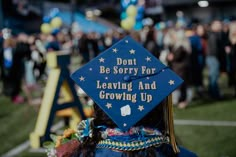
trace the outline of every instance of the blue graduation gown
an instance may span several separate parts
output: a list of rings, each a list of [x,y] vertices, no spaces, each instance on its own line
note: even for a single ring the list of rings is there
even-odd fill
[[[113,151],[112,149],[100,149],[100,148],[96,150],[96,154],[95,157],[123,157],[122,154],[122,152]],[[182,147],[179,147],[180,151],[179,155],[177,156],[180,157],[196,157],[198,156],[194,153]],[[157,156],[160,157],[165,157],[162,153],[158,152],[158,147],[157,150]]]

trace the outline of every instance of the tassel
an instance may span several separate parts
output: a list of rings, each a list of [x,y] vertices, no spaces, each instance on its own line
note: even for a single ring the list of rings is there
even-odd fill
[[[167,125],[168,123],[167,127],[170,138],[170,142],[172,146],[173,150],[176,154],[180,152],[180,151],[176,143],[176,141],[174,131],[173,113],[172,95],[170,95],[168,96],[167,105]]]

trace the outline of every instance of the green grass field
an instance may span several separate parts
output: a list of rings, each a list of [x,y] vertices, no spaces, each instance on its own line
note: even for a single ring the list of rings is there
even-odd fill
[[[175,126],[177,136],[180,144],[184,146],[197,153],[201,157],[236,157],[236,127],[208,126]],[[2,96],[0,98],[0,123],[1,127],[0,132],[0,138],[2,145],[0,149],[0,154],[4,153],[25,141],[29,139],[29,133],[33,131],[37,115],[37,108],[24,104],[20,105],[16,105],[12,104],[6,97]],[[184,110],[180,110],[176,108],[174,112],[175,119],[207,120],[219,120],[236,121],[236,100],[225,100],[225,101],[205,103],[201,101],[195,102],[191,106]],[[26,151],[18,155],[20,157],[28,157],[32,156],[36,157],[45,156],[45,154],[35,153],[30,153]]]
[[[31,106],[29,106],[25,104],[19,105],[15,105],[10,102],[6,97],[2,96],[0,98],[0,129],[0,140],[2,144],[1,148],[0,149],[0,154],[1,154],[18,145],[28,139],[29,133],[33,130],[37,115],[37,109]]]
[[[227,127],[217,126],[175,126],[176,133],[179,139],[180,143],[184,146],[197,153],[201,157],[236,157],[236,127],[232,127],[228,126]],[[201,104],[192,106],[185,110],[175,110],[175,119],[181,119],[202,120],[214,120],[223,121],[221,120],[228,121],[236,121],[236,113],[235,115],[236,107],[236,100],[229,100],[227,101],[218,102],[207,104]]]

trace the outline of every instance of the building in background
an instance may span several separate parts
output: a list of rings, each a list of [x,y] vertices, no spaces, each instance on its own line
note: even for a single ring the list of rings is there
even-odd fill
[[[167,19],[174,19],[176,18],[176,14],[178,11],[182,11],[186,17],[187,18],[191,20],[191,19],[196,21],[205,22],[207,23],[215,19],[221,19],[219,20],[230,19],[234,19],[236,16],[236,1],[234,0],[177,0],[179,1],[173,0],[163,0],[162,4],[164,8],[164,18]]]
[[[38,31],[41,23],[41,17],[40,4],[38,0],[36,4],[36,2],[35,1],[33,5],[30,0],[1,0],[2,9],[0,10],[1,12],[2,17],[3,17],[1,22],[3,26],[1,27],[5,27],[10,28],[13,30],[13,33],[17,33],[23,30],[28,33],[33,33]]]
[[[105,19],[118,25],[120,24],[121,0],[58,0],[38,0],[40,1],[32,0],[0,0],[0,18],[1,28],[6,27],[12,28],[17,32],[24,30],[29,33],[35,32],[39,31],[39,28],[42,22],[42,18],[45,14],[47,10],[47,2],[60,2],[60,4],[66,6],[63,8],[69,8],[66,10],[73,12],[77,11],[85,15],[86,11],[89,9],[97,9],[101,10],[101,15],[100,17]],[[150,17],[156,22],[170,20],[176,21],[176,14],[179,10],[183,12],[188,22],[193,22],[191,21],[208,23],[213,20],[216,19],[224,20],[227,19],[229,20],[236,19],[236,0],[145,0],[145,17]],[[73,19],[73,16],[70,17]],[[56,5],[53,7],[57,7]],[[126,0],[131,1],[133,0]]]

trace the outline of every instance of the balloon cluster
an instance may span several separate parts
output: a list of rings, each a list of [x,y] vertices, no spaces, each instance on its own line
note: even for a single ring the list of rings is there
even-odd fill
[[[56,34],[58,31],[59,33],[60,28],[62,25],[63,24],[62,19],[58,16],[59,14],[59,10],[58,8],[54,8],[50,11],[49,15],[44,16],[43,19],[43,23],[40,28],[41,28],[41,32],[44,34],[51,34],[49,33]]]
[[[138,30],[142,29],[142,25],[143,27],[142,21],[144,13],[144,6],[137,2],[137,0],[121,0],[121,3],[123,11],[122,10],[121,17],[121,27],[125,30],[129,30],[133,29]]]

